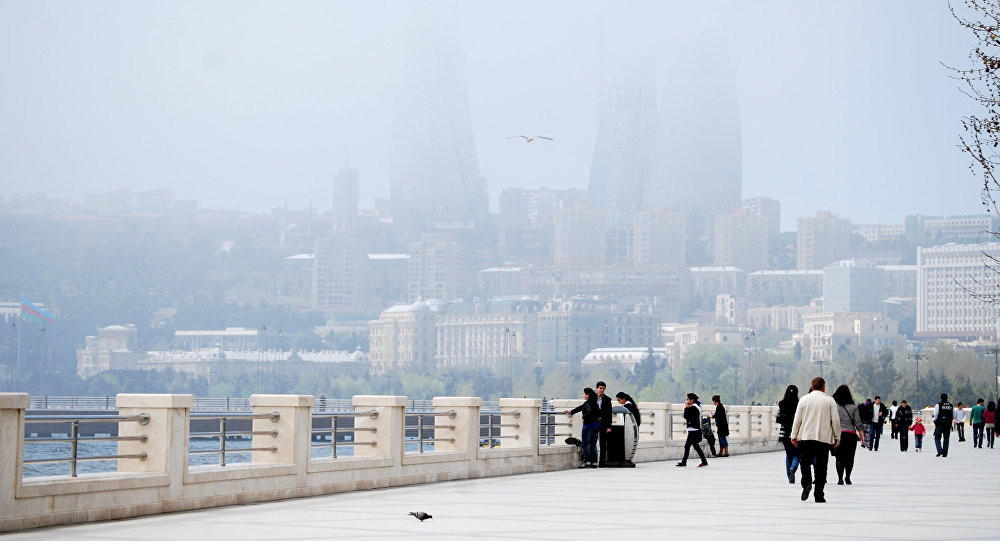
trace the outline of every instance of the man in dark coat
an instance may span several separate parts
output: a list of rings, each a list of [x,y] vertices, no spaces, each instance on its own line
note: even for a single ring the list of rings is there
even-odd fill
[[[909,428],[913,423],[913,415],[912,408],[908,405],[907,401],[903,400],[896,412],[895,420],[898,426],[898,435],[901,453],[908,451],[908,438]]]
[[[613,416],[612,411],[612,401],[610,397],[605,394],[607,386],[605,382],[599,381],[595,386],[595,390],[597,394],[597,401],[600,409],[599,456],[598,467],[604,467],[606,460],[608,435],[611,431],[612,420]]]

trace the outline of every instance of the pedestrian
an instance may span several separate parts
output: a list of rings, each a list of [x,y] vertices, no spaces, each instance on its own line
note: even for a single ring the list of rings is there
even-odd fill
[[[611,428],[613,416],[612,411],[612,405],[610,397],[605,396],[607,385],[602,381],[598,381],[595,386],[597,397],[597,402],[600,412],[600,422],[599,441],[600,445],[598,467],[604,467],[607,451],[608,434],[611,432]]]
[[[913,414],[912,409],[908,404],[906,400],[902,400],[899,408],[896,413],[897,421],[899,428],[899,436],[900,452],[907,452],[908,448],[909,427],[913,424]]]
[[[623,392],[617,392],[616,397],[618,403],[629,411],[632,415],[635,421],[637,427],[641,425],[641,417],[640,412],[635,402],[630,395]]]
[[[873,403],[871,404],[872,410],[872,419],[869,430],[867,443],[869,450],[877,452],[879,447],[880,438],[883,432],[883,427],[885,420],[888,415],[888,410],[882,402],[880,397],[876,396]]]
[[[923,418],[918,416],[915,424],[908,429],[914,432],[915,443],[914,447],[916,452],[922,452],[922,441],[924,436],[926,432],[926,428],[923,423]]]
[[[937,452],[937,457],[947,457],[950,437],[951,426],[953,419],[954,406],[949,402],[947,392],[940,395],[941,401],[934,406],[933,421],[935,426],[934,433],[934,439]]]
[[[580,468],[596,468],[598,459],[596,446],[598,433],[600,429],[600,411],[597,401],[597,393],[592,389],[588,387],[583,390],[584,403],[571,410],[565,410],[564,413],[569,414],[582,413],[582,423],[581,444],[583,455],[583,459]]]
[[[809,497],[810,489],[814,490],[815,503],[825,503],[824,487],[826,483],[828,462],[831,448],[839,445],[840,431],[839,417],[836,401],[825,393],[826,384],[822,377],[817,377],[812,380],[809,394],[799,400],[793,422],[791,436],[792,442],[799,450],[802,469],[801,482],[802,489],[801,500],[805,501]],[[815,469],[815,480],[811,470]]]
[[[891,429],[891,439],[897,439],[899,432],[898,424],[896,420],[896,414],[899,407],[896,400],[893,400],[891,406],[889,409],[889,418]]]
[[[996,414],[997,405],[995,401],[991,401],[987,404],[986,409],[983,413],[983,417],[985,422],[985,434],[988,448],[994,448],[995,436],[995,432],[993,428],[995,425],[997,415]]]
[[[840,445],[834,449],[835,465],[838,477],[838,485],[852,485],[851,474],[853,470],[858,441],[863,441],[863,437],[859,432],[860,424],[860,417],[850,391],[847,385],[840,385],[832,396],[838,407],[838,411],[840,427]]]
[[[1000,436],[1000,415],[995,415],[995,419],[993,428],[994,432],[994,436],[996,437]]]
[[[715,410],[712,417],[715,422],[719,443],[719,457],[729,457],[729,445],[728,441],[729,429],[727,414],[724,406],[721,402],[720,395],[712,395],[712,401],[715,406]]]
[[[792,444],[791,439],[792,426],[799,401],[798,396],[798,387],[790,384],[786,389],[784,396],[778,403],[778,412],[776,420],[780,424],[779,438],[785,450],[785,473],[790,484],[795,484],[795,473],[800,463],[800,457],[798,448]]]
[[[966,417],[966,412],[962,402],[958,402],[954,411],[954,426],[960,442],[966,441],[964,432],[964,428]]]
[[[983,415],[985,408],[983,398],[979,398],[976,403],[971,409],[969,417],[972,425],[973,443],[973,448],[982,448],[985,422]]]
[[[705,412],[701,419],[701,427],[703,438],[708,444],[711,454],[713,458],[717,457],[717,454],[715,446],[716,439],[712,431],[711,424],[711,416]]]
[[[863,434],[867,436],[870,433],[873,416],[872,400],[867,398],[864,403],[858,406],[860,416],[862,423]]]
[[[675,465],[679,467],[685,467],[692,446],[701,458],[701,462],[698,467],[703,467],[708,465],[705,455],[699,444],[702,438],[702,432],[700,423],[701,413],[701,409],[697,394],[691,393],[686,394],[685,408],[683,414],[686,425],[687,437],[684,447],[684,452],[682,460]]]

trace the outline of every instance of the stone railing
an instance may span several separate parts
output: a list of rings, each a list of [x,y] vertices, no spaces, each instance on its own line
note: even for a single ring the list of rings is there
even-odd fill
[[[580,434],[580,417],[557,414],[562,429],[554,444],[540,444],[541,399],[501,399],[492,427],[487,428],[481,417],[482,399],[475,397],[438,397],[420,409],[432,434],[419,435],[430,443],[420,452],[413,452],[413,430],[407,428],[408,408],[413,404],[402,396],[354,396],[351,425],[339,430],[350,435],[351,453],[313,457],[313,435],[324,432],[313,427],[315,399],[312,395],[254,395],[249,399],[253,412],[244,416],[250,440],[249,462],[198,466],[189,466],[192,395],[117,395],[118,418],[117,471],[69,476],[23,477],[27,393],[0,393],[0,532],[60,524],[124,518],[150,514],[421,483],[565,469],[577,465],[578,448],[561,443],[567,434]],[[675,459],[681,455],[685,437],[681,405],[653,402],[639,403],[643,421],[635,462]],[[773,407],[728,406],[731,454],[780,450]],[[579,405],[578,399],[550,401],[557,412]],[[492,444],[482,431],[499,428]]]

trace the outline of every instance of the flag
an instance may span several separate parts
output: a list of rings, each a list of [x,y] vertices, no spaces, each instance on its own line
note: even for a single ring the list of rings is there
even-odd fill
[[[55,321],[55,316],[43,308],[35,305],[22,299],[20,308],[22,316],[40,323],[44,321]]]

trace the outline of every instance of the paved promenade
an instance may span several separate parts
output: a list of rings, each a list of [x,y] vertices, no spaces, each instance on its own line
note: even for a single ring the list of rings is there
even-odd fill
[[[897,442],[885,436],[882,452],[859,451],[853,486],[837,486],[832,459],[826,505],[799,501],[799,485],[789,485],[783,475],[783,453],[757,454],[714,460],[708,468],[675,468],[673,462],[646,463],[633,470],[576,470],[440,483],[196,511],[93,524],[50,528],[9,535],[9,539],[194,540],[235,539],[397,539],[405,537],[462,539],[581,540],[596,535],[617,539],[699,538],[704,539],[801,539],[807,533],[817,538],[858,539],[1000,539],[1000,513],[997,506],[1000,484],[1000,449],[972,449],[970,443],[954,444],[949,458],[935,459],[932,440],[923,454],[899,454]],[[422,524],[406,514],[410,511],[427,511],[435,517]]]

